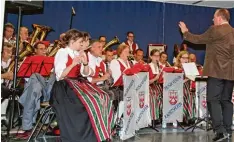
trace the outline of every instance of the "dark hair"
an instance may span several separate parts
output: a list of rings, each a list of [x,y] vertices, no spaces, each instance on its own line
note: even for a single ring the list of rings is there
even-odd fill
[[[113,49],[112,48],[108,48],[104,51],[107,52],[113,52]]]
[[[84,39],[85,38],[89,37],[88,38],[90,41],[91,37],[89,33],[87,32],[83,32]]]
[[[142,49],[138,48],[135,52],[134,54],[137,54],[138,51],[144,52]]]
[[[216,12],[217,12],[217,16],[221,16],[223,20],[229,21],[230,19],[230,14],[228,10],[226,9],[217,9]]]
[[[185,44],[187,47],[187,44],[183,42],[180,47],[180,51],[184,51],[185,49]]]
[[[180,51],[180,48],[178,44],[174,44],[174,49],[173,54],[175,58],[176,58]]]
[[[64,43],[67,45],[68,45],[71,40],[77,41],[79,38],[83,38],[84,36],[83,32],[81,32],[75,29],[71,29],[66,32],[64,37],[63,38]]]
[[[152,56],[157,52],[161,53],[160,52],[158,49],[153,49],[152,51],[151,49],[150,56]],[[148,63],[152,62],[151,58],[149,56],[148,59]]]
[[[106,36],[99,36],[99,41],[102,37],[106,38]]]
[[[135,34],[131,31],[128,31],[127,33],[127,37],[129,34]]]
[[[164,54],[168,56],[169,55],[165,52],[161,52],[160,55],[160,57]]]
[[[4,26],[4,30],[6,30],[6,28],[9,28],[7,27],[11,28],[15,30],[15,29],[14,25],[10,23],[6,23]]]
[[[38,45],[41,44],[45,45],[46,46],[42,41],[38,41],[40,42],[36,42],[34,46],[33,45],[34,49],[38,49]]]
[[[151,49],[150,56],[152,56],[157,52],[161,53],[160,52],[158,49],[153,49],[152,51]]]

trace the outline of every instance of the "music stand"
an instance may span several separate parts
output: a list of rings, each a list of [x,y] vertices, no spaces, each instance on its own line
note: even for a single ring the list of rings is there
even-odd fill
[[[53,57],[39,56],[33,56],[31,57],[27,57],[22,64],[17,74],[18,77],[23,78],[28,78],[34,73],[38,73],[42,76],[49,76],[51,71],[53,67],[54,62],[54,58]]]
[[[209,127],[209,120],[208,115],[209,117],[207,106],[206,109],[206,114],[203,119],[202,117],[201,119],[200,114],[200,99],[201,93],[198,93],[201,91],[197,89],[200,88],[200,83],[198,83],[198,88],[196,88],[197,95],[198,101],[198,114],[197,118],[195,118],[196,123],[195,123],[191,126],[186,129],[185,131],[189,131],[187,130],[192,129],[192,133],[194,130],[194,129],[198,128],[202,130],[208,131],[212,129],[210,128]],[[207,81],[208,78],[204,76],[197,76],[195,79],[195,81]],[[206,123],[206,127],[205,129],[200,126],[197,125],[201,123],[201,122],[205,122]]]

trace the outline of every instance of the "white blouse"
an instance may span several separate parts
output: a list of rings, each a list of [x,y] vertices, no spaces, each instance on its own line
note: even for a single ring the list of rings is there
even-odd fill
[[[92,70],[93,71],[93,75],[95,75],[96,71],[96,66],[99,67],[100,67],[100,63],[103,61],[101,57],[97,57],[93,56],[89,51],[88,54],[88,62],[89,60],[88,65]],[[87,77],[88,81],[91,82],[92,82],[92,77]],[[100,85],[98,84],[103,84],[103,81],[101,81],[96,84]],[[106,71],[106,67],[105,65],[105,69]]]
[[[68,55],[73,59],[74,57],[79,55],[79,52],[71,49],[72,48],[67,47],[65,48],[63,48],[59,49],[55,56],[54,65],[55,70],[56,78],[57,81],[61,80],[60,78],[63,72],[66,68],[66,64],[68,61]],[[89,70],[89,74],[88,75],[84,75],[83,73],[84,67],[82,63],[80,70],[81,75],[84,76],[89,76],[91,74],[91,70]],[[62,79],[64,79],[63,77]]]
[[[110,69],[112,74],[111,75],[114,81],[114,83],[117,81],[122,74],[120,66],[120,63],[117,61],[119,61],[124,65],[125,69],[125,70],[129,68],[130,68],[130,66],[129,61],[126,66],[125,62],[121,59],[119,58],[117,59],[113,59],[110,64]]]
[[[159,74],[159,70],[158,66],[151,62],[152,63],[149,63],[150,66],[153,74],[156,75],[154,74]]]

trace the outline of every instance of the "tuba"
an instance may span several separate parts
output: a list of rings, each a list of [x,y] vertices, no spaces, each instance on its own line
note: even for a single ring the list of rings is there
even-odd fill
[[[45,39],[45,38],[48,33],[49,32],[53,29],[51,27],[35,24],[33,24],[33,28],[35,29],[31,36],[32,37],[30,43],[32,45],[36,42],[37,38],[41,41]],[[40,34],[40,38],[39,36]]]
[[[23,42],[24,46],[24,47],[19,54],[18,61],[20,62],[24,60],[24,58],[32,54],[33,54],[34,50],[30,44],[31,43]],[[7,72],[13,71],[11,72],[13,72],[15,64],[15,58],[13,57],[11,61],[7,70]],[[12,81],[8,80],[6,82],[6,87],[10,88],[12,84]]]
[[[103,48],[103,52],[104,51],[108,48],[116,44],[119,44],[120,43],[118,37],[116,36],[115,35],[114,39],[113,39],[106,44]]]
[[[50,57],[54,57],[60,48],[64,48],[64,44],[59,40],[55,40],[54,44],[55,45],[48,47],[47,51],[47,55]]]

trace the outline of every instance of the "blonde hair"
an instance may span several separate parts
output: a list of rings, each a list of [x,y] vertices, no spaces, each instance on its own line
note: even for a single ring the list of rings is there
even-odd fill
[[[179,53],[176,58],[176,61],[174,66],[179,67],[177,68],[182,68],[182,65],[180,60],[183,55],[187,54],[189,57],[189,52],[187,51],[183,51],[179,52]]]
[[[117,47],[117,56],[120,57],[120,55],[123,51],[124,49],[129,48],[129,46],[123,43],[121,44]]]

